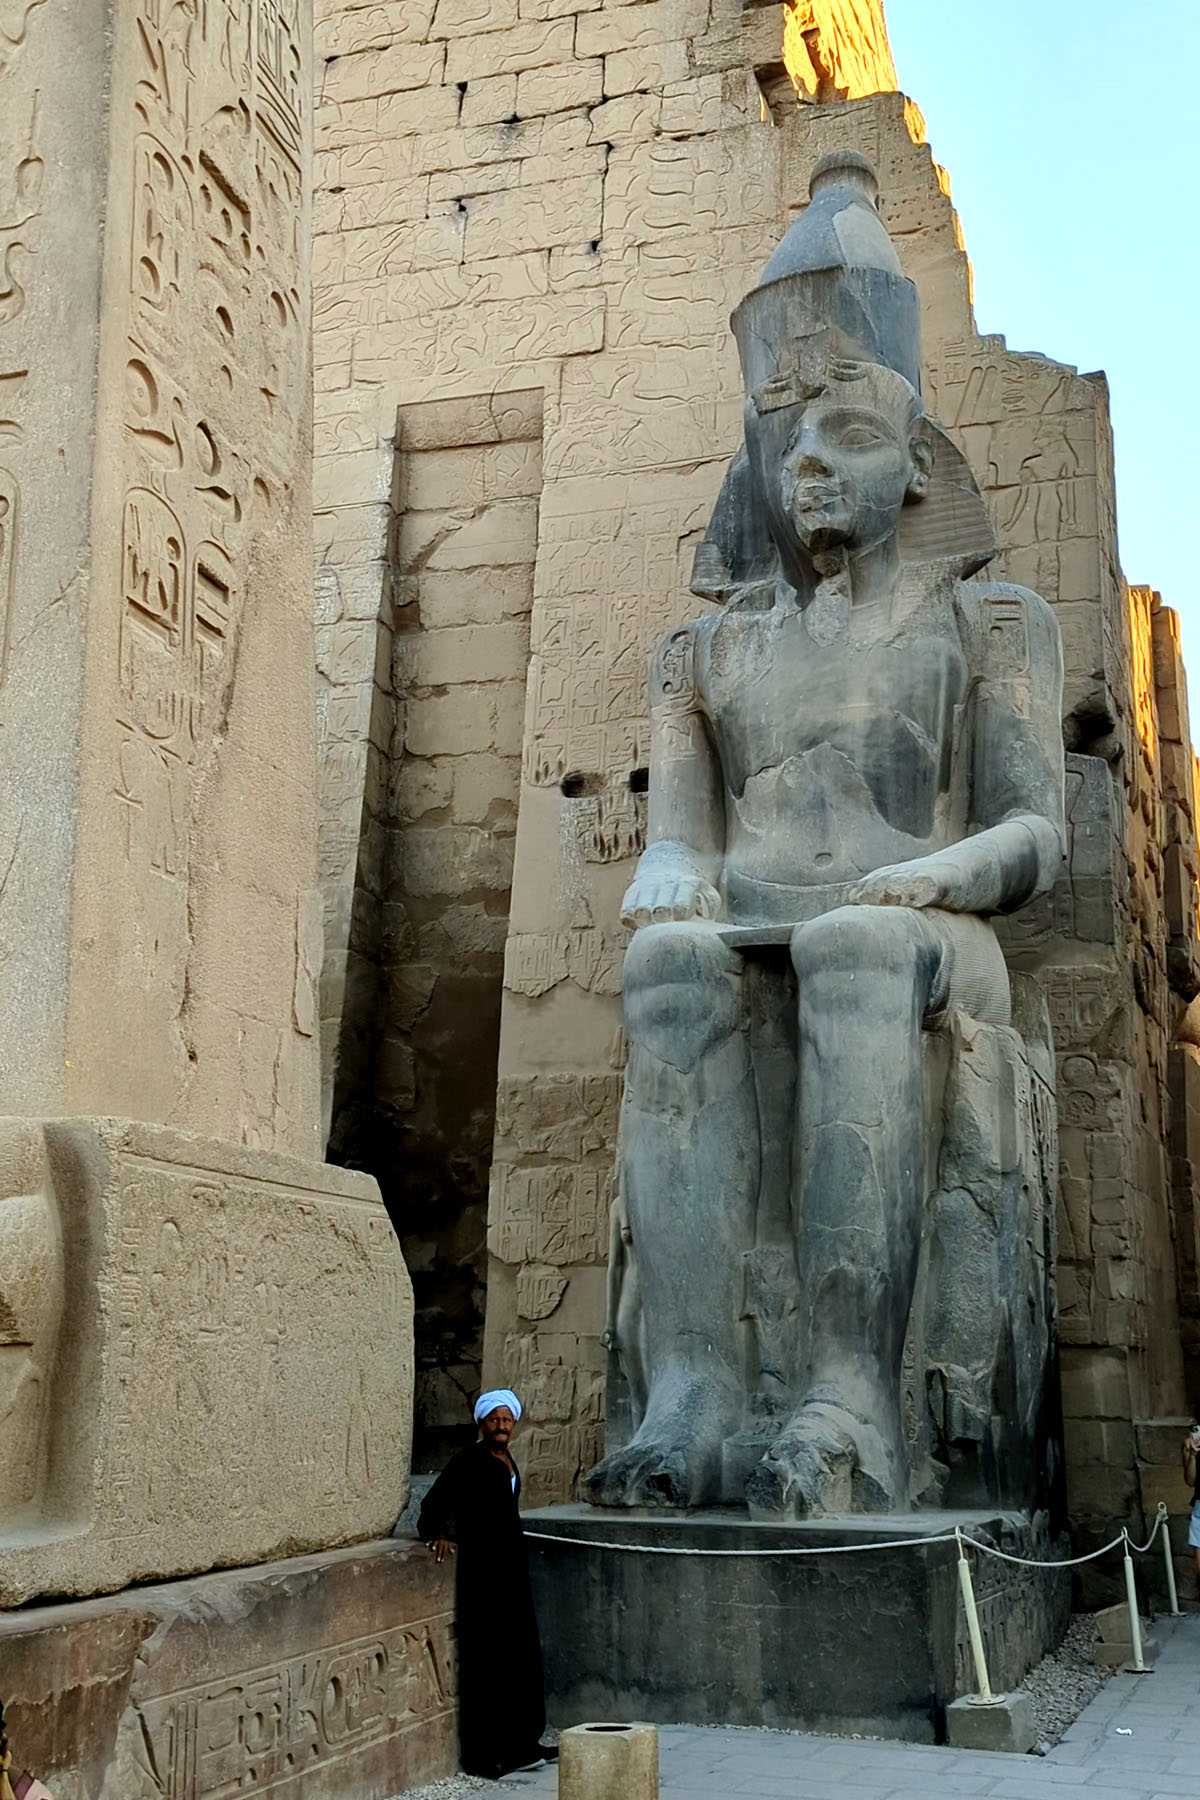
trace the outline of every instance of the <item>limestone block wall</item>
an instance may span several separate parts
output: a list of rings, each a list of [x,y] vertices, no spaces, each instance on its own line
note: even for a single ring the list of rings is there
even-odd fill
[[[332,1110],[330,1153],[336,1160],[377,1170],[415,1279],[419,1342],[416,1407],[422,1462],[438,1467],[468,1429],[469,1401],[479,1389],[486,1276],[486,1206],[495,1120],[500,1008],[517,808],[541,471],[542,394],[540,389],[400,407],[397,430],[389,627],[379,640],[392,646],[381,718],[386,757],[368,742],[373,769],[366,800]]]
[[[318,41],[326,60],[318,130],[318,537],[338,566],[379,594],[379,631],[390,629],[388,515],[404,444],[404,408],[535,389],[543,395],[540,501],[490,1203],[485,1376],[517,1383],[529,1404],[525,1459],[532,1499],[560,1498],[596,1456],[602,1429],[604,1287],[612,1161],[621,1079],[619,900],[642,842],[646,774],[645,669],[654,641],[700,605],[688,591],[691,558],[740,432],[741,388],[727,318],[806,196],[810,169],[831,148],[860,148],[879,169],[885,221],[922,296],[928,398],[973,462],[1004,548],[997,572],[1037,588],[1055,605],[1066,640],[1072,858],[1054,896],[1013,924],[1009,954],[1049,987],[1060,1054],[1062,1304],[1073,1511],[1084,1532],[1136,1514],[1153,1424],[1183,1406],[1176,1241],[1190,1204],[1189,1111],[1168,1097],[1196,1078],[1191,1053],[1172,1049],[1191,977],[1167,973],[1163,875],[1174,831],[1174,870],[1194,870],[1194,812],[1176,771],[1189,736],[1176,699],[1168,738],[1160,716],[1182,691],[1168,661],[1169,615],[1147,632],[1117,563],[1111,451],[1104,380],[976,335],[970,308],[970,271],[946,175],[931,159],[917,109],[893,91],[849,102],[798,72],[796,99],[779,92],[784,20],[722,0],[580,5],[534,0],[422,0],[401,10],[327,8]],[[864,53],[848,8],[812,7],[824,66]],[[1191,969],[1196,911],[1185,885],[1175,911],[1176,968]]]

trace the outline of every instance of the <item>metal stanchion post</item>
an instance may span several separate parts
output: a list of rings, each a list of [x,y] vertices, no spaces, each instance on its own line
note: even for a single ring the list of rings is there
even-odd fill
[[[1179,1616],[1180,1612],[1173,1559],[1168,1510],[1165,1503],[1160,1501],[1158,1508],[1158,1518],[1163,1536],[1165,1570],[1171,1616]]]
[[[958,1549],[958,1573],[975,1667],[980,1700],[990,1701],[994,1698],[990,1683],[981,1629],[978,1616],[970,1568],[961,1531],[956,1529],[956,1538]]]
[[[1133,1653],[1132,1664],[1133,1672],[1143,1673],[1148,1671],[1143,1659],[1143,1650],[1133,1564],[1128,1533],[1125,1529],[1122,1534],[1123,1541],[1125,1582],[1130,1619],[1130,1634]]]

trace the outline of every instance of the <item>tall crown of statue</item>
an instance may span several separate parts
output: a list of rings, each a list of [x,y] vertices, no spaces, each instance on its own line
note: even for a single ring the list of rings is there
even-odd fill
[[[799,347],[824,348],[835,357],[879,364],[900,374],[919,394],[921,357],[919,296],[913,283],[902,274],[899,258],[878,212],[878,182],[869,161],[855,151],[841,150],[822,158],[811,177],[809,206],[793,222],[768,261],[759,284],[737,307],[730,320],[738,345],[747,392],[785,376],[796,367]],[[799,360],[812,364],[812,354]]]
[[[871,363],[894,371],[919,398],[921,390],[920,305],[916,286],[902,274],[899,258],[878,211],[878,181],[868,160],[856,152],[842,149],[823,158],[812,174],[808,207],[794,220],[766,264],[760,282],[735,309],[730,322],[737,341],[746,392],[758,411],[805,404],[848,364]],[[947,562],[960,577],[979,571],[995,555],[995,543],[977,484],[961,451],[928,414],[921,424],[934,453],[927,494],[919,505],[904,507],[900,528],[902,562]],[[760,506],[753,502],[751,469],[744,446],[733,458],[693,565],[692,592],[722,602],[773,581],[779,563]]]

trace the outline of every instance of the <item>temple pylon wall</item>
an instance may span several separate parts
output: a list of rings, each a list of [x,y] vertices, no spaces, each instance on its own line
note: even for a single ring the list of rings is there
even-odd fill
[[[324,1078],[335,1129],[350,1109],[427,1119],[408,1146],[454,1202],[463,1191],[418,1034],[438,1005],[448,938],[481,996],[494,990],[497,923],[506,919],[488,1220],[486,1344],[451,1299],[456,1253],[480,1268],[475,1200],[426,1237],[427,1366],[417,1405],[426,1431],[447,1433],[482,1374],[516,1384],[528,1403],[523,1466],[533,1500],[562,1499],[600,1452],[605,1379],[604,1324],[613,1153],[622,1082],[619,901],[644,837],[646,661],[658,637],[695,611],[690,562],[741,429],[741,387],[727,319],[801,204],[818,158],[849,145],[877,166],[886,224],[922,296],[927,399],[971,460],[1004,550],[992,573],[1036,588],[1054,605],[1065,639],[1070,860],[1053,895],[1011,925],[1007,954],[1047,986],[1059,1052],[1059,1287],[1070,1506],[1081,1535],[1106,1533],[1158,1498],[1193,1351],[1197,1308],[1192,1192],[1197,1066],[1186,1010],[1196,984],[1196,814],[1177,623],[1149,591],[1128,587],[1117,560],[1111,442],[1104,380],[975,332],[968,261],[946,174],[932,160],[918,109],[895,90],[858,97],[844,70],[886,89],[895,84],[844,7],[744,8],[733,0],[577,5],[548,0],[425,0],[396,9],[323,5],[317,28],[324,75],[317,120],[316,507],[323,726]],[[491,487],[477,458],[538,395],[537,492]],[[405,432],[441,412],[444,484],[430,483]],[[355,1068],[346,1019],[365,1016],[390,1053],[374,1075]],[[512,722],[513,684],[525,688],[518,788]],[[403,965],[404,1005],[386,1001],[383,970]],[[478,781],[490,764],[496,784],[490,810],[480,811]],[[404,1168],[388,1200],[404,1218]],[[423,500],[404,500],[411,469]]]

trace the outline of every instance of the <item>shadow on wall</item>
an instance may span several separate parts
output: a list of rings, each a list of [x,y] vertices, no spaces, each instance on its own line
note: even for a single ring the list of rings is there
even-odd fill
[[[417,1370],[413,1470],[433,1470],[474,1435],[470,1406],[480,1387],[485,1299],[487,1198],[495,1123],[500,1015],[516,824],[542,457],[540,391],[402,408],[398,423],[391,605],[390,693],[378,689],[375,764],[366,784],[329,1148],[330,1160],[374,1174],[401,1241],[414,1286]]]

